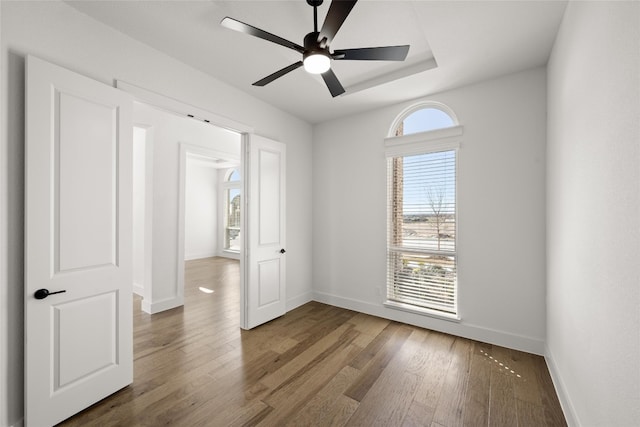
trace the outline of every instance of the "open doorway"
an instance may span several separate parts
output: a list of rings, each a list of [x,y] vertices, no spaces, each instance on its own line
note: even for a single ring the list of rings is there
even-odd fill
[[[216,313],[216,320],[219,311],[223,316],[231,316],[239,320],[240,271],[241,225],[240,219],[241,209],[241,193],[240,166],[239,162],[203,154],[199,149],[200,155],[187,151],[185,166],[184,195],[184,276],[183,293],[185,306],[207,307]]]
[[[228,193],[225,181],[236,170],[240,177],[242,134],[213,125],[209,122],[177,114],[141,103],[134,103],[134,223],[134,291],[143,298],[141,305],[142,310],[152,314],[185,304],[185,262],[219,257],[232,258],[236,264],[240,263],[240,222],[236,223],[234,248],[228,248],[228,208],[224,202],[224,195]],[[241,282],[237,279],[232,285],[238,289]]]
[[[254,129],[244,124],[171,98],[122,81],[117,81],[117,87],[134,96],[134,121],[140,123],[136,111],[142,102],[166,113],[171,111],[174,117],[185,118],[227,135],[234,135],[234,147],[239,147],[240,172],[242,179],[242,192],[247,196],[242,200],[241,223],[245,230],[239,234],[241,240],[239,273],[240,281],[240,329],[250,329],[284,314],[286,309],[286,145],[255,133]],[[184,260],[183,246],[184,230],[178,230],[178,225],[184,223],[177,218],[185,212],[175,206],[178,196],[174,196],[180,187],[178,177],[191,144],[184,142],[177,147],[169,145],[169,155],[179,158],[181,162],[172,162],[158,167],[159,150],[166,151],[167,147],[154,143],[154,188],[152,262],[152,291],[149,304],[143,304],[143,309],[149,313],[155,313],[183,305]],[[176,246],[179,254],[176,260]]]
[[[196,154],[187,150],[185,166],[184,199],[184,261],[219,256],[226,257],[238,260],[241,247],[241,225],[240,221],[241,207],[241,183],[239,170],[240,166],[238,161],[213,157],[210,155]]]

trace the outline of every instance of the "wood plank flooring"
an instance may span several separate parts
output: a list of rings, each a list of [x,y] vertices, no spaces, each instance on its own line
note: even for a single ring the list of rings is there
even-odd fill
[[[566,426],[544,359],[538,356],[456,337],[313,302],[304,305],[275,320],[250,331],[239,330],[239,262],[222,258],[209,258],[186,262],[185,306],[151,316],[140,310],[140,298],[134,300],[134,383],[61,424],[67,426],[417,426],[443,427],[458,426]],[[215,291],[208,294],[201,291],[199,286]]]

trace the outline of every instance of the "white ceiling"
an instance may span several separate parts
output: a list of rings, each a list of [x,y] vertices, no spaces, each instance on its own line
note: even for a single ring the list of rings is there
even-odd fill
[[[252,83],[301,59],[297,52],[257,38],[221,27],[219,23],[226,15],[302,45],[304,36],[313,29],[313,10],[304,0],[218,1],[175,0],[171,1],[67,1],[78,10],[152,47],[311,123],[317,123],[341,116],[424,96],[479,81],[546,64],[564,12],[566,1],[491,1],[359,0],[331,44],[331,50],[339,49],[411,44],[409,54],[405,62],[355,61],[332,61],[332,68],[346,89],[345,95],[332,99],[320,76],[307,74],[301,67],[264,87],[253,87]],[[330,1],[326,0],[318,9],[319,28],[324,20]]]

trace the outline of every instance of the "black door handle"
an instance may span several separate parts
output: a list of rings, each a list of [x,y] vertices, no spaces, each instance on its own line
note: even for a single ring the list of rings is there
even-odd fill
[[[280,250],[280,253],[283,254],[286,252],[284,248]]]
[[[62,293],[66,292],[66,290],[64,290],[53,292],[49,292],[49,290],[45,289],[38,289],[34,294],[35,299],[44,299],[50,295]]]

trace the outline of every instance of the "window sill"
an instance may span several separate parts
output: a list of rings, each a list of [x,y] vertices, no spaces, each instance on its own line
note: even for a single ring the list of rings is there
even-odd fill
[[[388,308],[399,310],[415,314],[427,316],[456,323],[461,321],[459,315],[445,313],[434,310],[414,306],[393,301],[386,301],[382,304]]]

